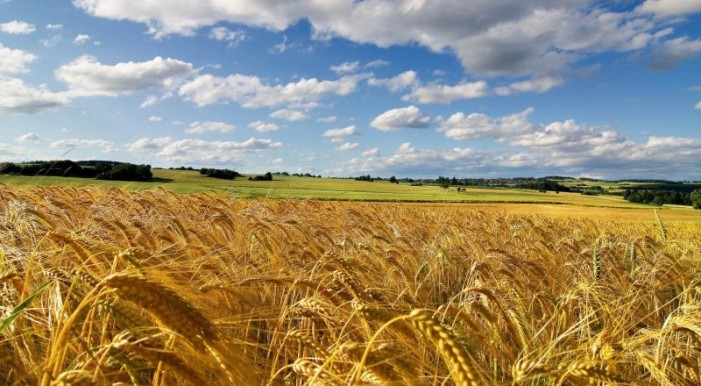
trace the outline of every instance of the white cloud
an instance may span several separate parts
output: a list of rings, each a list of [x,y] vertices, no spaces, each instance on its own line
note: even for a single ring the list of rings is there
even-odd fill
[[[84,44],[92,38],[88,35],[84,34],[79,34],[74,38],[73,43],[75,45],[82,45]]]
[[[16,20],[12,20],[12,21],[0,24],[0,31],[10,34],[29,34],[33,33],[36,29],[34,25],[21,21]]]
[[[159,102],[159,98],[155,96],[149,96],[144,100],[145,101],[141,103],[140,108],[144,108],[153,106]]]
[[[355,91],[358,83],[364,76],[360,75],[345,76],[333,81],[326,80],[320,81],[315,78],[300,80],[286,84],[266,85],[259,77],[236,74],[224,78],[207,75],[201,75],[182,85],[178,92],[180,96],[192,101],[200,107],[219,102],[234,101],[246,108],[273,107],[278,105],[295,103],[300,104],[315,103],[325,96],[332,95],[345,96]]]
[[[360,66],[360,62],[359,61],[355,61],[353,62],[345,62],[338,65],[332,66],[330,68],[332,71],[340,75],[343,74],[352,73],[357,71]]]
[[[327,116],[329,117],[325,117],[317,119],[317,122],[326,123],[332,123],[337,121],[337,117],[335,116]]]
[[[377,59],[379,60],[374,60],[367,63],[364,67],[368,68],[385,67],[390,65],[390,62],[389,62],[385,60]]]
[[[375,148],[369,148],[365,150],[361,153],[362,156],[367,157],[376,157],[381,155],[379,148],[373,147]]]
[[[41,139],[40,138],[37,134],[30,132],[29,132],[17,138],[16,141],[21,142],[37,142]]]
[[[351,125],[343,128],[337,128],[326,130],[323,135],[323,137],[332,138],[340,138],[359,134],[355,125]]]
[[[478,113],[466,114],[459,112],[452,115],[446,120],[442,121],[438,126],[437,130],[444,133],[447,138],[458,140],[467,140],[480,139],[488,137],[494,137],[499,139],[515,135],[519,135],[527,131],[532,126],[527,117],[535,110],[529,108],[519,113],[504,117],[494,119],[484,114]]]
[[[141,62],[126,62],[113,65],[102,64],[92,57],[88,56],[82,56],[72,62],[57,69],[55,73],[55,77],[69,86],[69,93],[74,96],[116,96],[150,88],[165,88],[174,87],[194,71],[192,64],[174,59],[157,57],[149,61]]]
[[[190,124],[189,128],[185,130],[186,133],[191,134],[202,134],[208,132],[213,132],[226,133],[234,130],[236,126],[222,122],[211,121],[203,122],[195,121]]]
[[[64,26],[62,25],[64,24],[47,24],[46,27],[47,30],[51,30],[55,31],[58,30],[62,30]]]
[[[408,87],[418,85],[417,73],[414,71],[406,71],[392,78],[386,79],[380,79],[372,78],[368,80],[368,84],[372,86],[382,86],[387,87],[389,91],[393,92],[397,92],[402,90]]]
[[[261,120],[256,120],[258,121],[251,122],[248,126],[258,132],[266,132],[277,131],[279,128],[279,126],[273,123],[267,123]]]
[[[288,109],[283,109],[272,112],[269,116],[270,118],[290,121],[291,122],[306,120],[309,117],[305,113],[300,111]]]
[[[240,161],[251,154],[278,149],[283,145],[279,142],[274,142],[269,139],[262,139],[250,138],[244,142],[226,141],[208,141],[192,139],[176,139],[169,137],[162,137],[158,138],[142,138],[128,145],[128,151],[137,155],[146,156],[152,156],[159,160],[175,163],[206,164],[216,164]]]
[[[610,11],[603,8],[604,4],[581,0],[506,0],[502,1],[412,0],[377,0],[321,2],[314,0],[238,2],[182,0],[179,7],[172,7],[162,1],[98,0],[73,0],[74,5],[92,15],[119,20],[126,19],[146,24],[150,33],[159,38],[169,34],[193,35],[198,28],[224,21],[281,32],[303,19],[310,23],[314,38],[322,40],[340,37],[361,44],[372,44],[381,47],[416,44],[435,52],[454,54],[471,74],[539,77],[565,74],[574,64],[594,54],[609,51],[621,52],[644,49],[654,42],[653,37],[657,31],[667,27],[666,20],[659,20],[642,13],[628,10]],[[688,14],[700,11],[697,0],[648,0],[637,10],[664,15]],[[284,41],[280,51],[287,47]]]
[[[225,27],[217,27],[210,30],[209,38],[220,41],[225,41],[229,42],[229,47],[236,47],[242,43],[247,39],[247,36],[243,30],[239,30],[233,31]]]
[[[701,12],[701,2],[694,0],[647,0],[637,8],[637,11],[647,13],[653,13],[662,16],[672,16],[677,15],[698,13]]]
[[[406,101],[412,101],[423,104],[431,104],[435,103],[444,104],[448,104],[454,101],[468,99],[483,97],[489,94],[487,83],[483,81],[471,82],[462,83],[452,86],[435,84],[424,86],[414,88],[409,94],[405,95],[402,99]]]
[[[699,102],[695,105],[695,109],[697,110],[701,110],[701,101]]]
[[[149,122],[160,122],[162,121],[162,117],[153,115],[151,116],[148,117]]]
[[[431,117],[422,113],[416,106],[412,105],[404,108],[398,108],[389,110],[373,119],[369,126],[382,131],[395,131],[404,128],[425,128],[431,125]]]
[[[36,58],[35,55],[19,49],[12,49],[4,46],[0,42],[0,78],[4,75],[14,74],[27,72],[26,64],[33,62]]]
[[[499,95],[509,95],[514,93],[529,92],[543,93],[564,83],[564,78],[557,76],[550,76],[517,82],[512,83],[506,87],[502,87],[495,89],[495,93]]]
[[[343,152],[350,151],[356,149],[359,145],[359,143],[351,143],[347,142],[342,145],[338,147],[335,148],[335,150]]]
[[[691,40],[685,36],[664,41],[655,47],[652,53],[652,60],[651,67],[657,69],[669,69],[680,63],[697,57],[701,51],[701,39]]]
[[[87,147],[95,147],[100,148],[102,152],[106,153],[110,153],[115,151],[114,144],[109,141],[98,139],[85,139],[73,138],[71,139],[66,139],[60,140],[53,142],[50,146],[51,148],[60,149],[78,148]]]
[[[48,90],[43,86],[36,88],[26,84],[21,79],[14,79],[4,80],[0,78],[0,112],[34,114],[51,110],[69,103],[69,99],[65,94],[59,93],[54,93]]]

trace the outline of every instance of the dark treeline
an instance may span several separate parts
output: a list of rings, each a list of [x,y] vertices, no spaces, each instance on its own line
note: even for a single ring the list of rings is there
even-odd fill
[[[222,179],[232,180],[241,175],[239,173],[233,170],[227,169],[202,168],[200,170],[200,174],[205,175],[209,177]]]
[[[681,191],[636,189],[628,189],[624,191],[623,197],[629,202],[651,204],[660,206],[665,204],[688,205],[692,205],[691,193]]]
[[[272,181],[273,179],[272,173],[270,172],[266,172],[265,174],[261,175],[252,176],[248,178],[251,181]]]
[[[66,177],[93,178],[107,180],[142,181],[150,181],[152,178],[151,165],[137,165],[128,163],[109,161],[81,161],[57,160],[55,161],[35,161],[15,164],[13,163],[5,163],[0,166],[0,173],[5,174],[16,174],[28,176],[51,176]]]

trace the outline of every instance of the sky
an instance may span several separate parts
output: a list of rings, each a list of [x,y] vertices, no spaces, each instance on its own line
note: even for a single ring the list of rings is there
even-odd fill
[[[40,159],[113,160],[167,167],[183,166],[229,168],[248,174],[281,171],[329,176],[466,177],[517,177],[557,175],[617,179],[628,178],[701,179],[701,0],[256,0],[0,0],[0,161],[24,161]]]

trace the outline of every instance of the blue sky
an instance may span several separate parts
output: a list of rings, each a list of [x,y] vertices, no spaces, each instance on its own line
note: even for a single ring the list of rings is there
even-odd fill
[[[243,172],[288,171],[337,176],[378,176],[435,177],[439,175],[471,177],[566,175],[611,178],[701,179],[701,0],[588,1],[584,0],[258,0],[180,0],[175,4],[166,0],[0,0],[0,160],[17,161],[40,159],[109,159],[162,166],[227,167]]]

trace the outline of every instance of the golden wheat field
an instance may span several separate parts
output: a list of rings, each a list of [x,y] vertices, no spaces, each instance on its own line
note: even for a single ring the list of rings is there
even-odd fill
[[[644,221],[616,221],[517,214],[462,205],[443,206],[287,200],[235,200],[212,194],[176,195],[165,190],[132,192],[116,189],[54,187],[27,189],[0,185],[0,385],[357,385],[374,384],[403,385],[699,385],[701,338],[701,224],[650,218]]]

